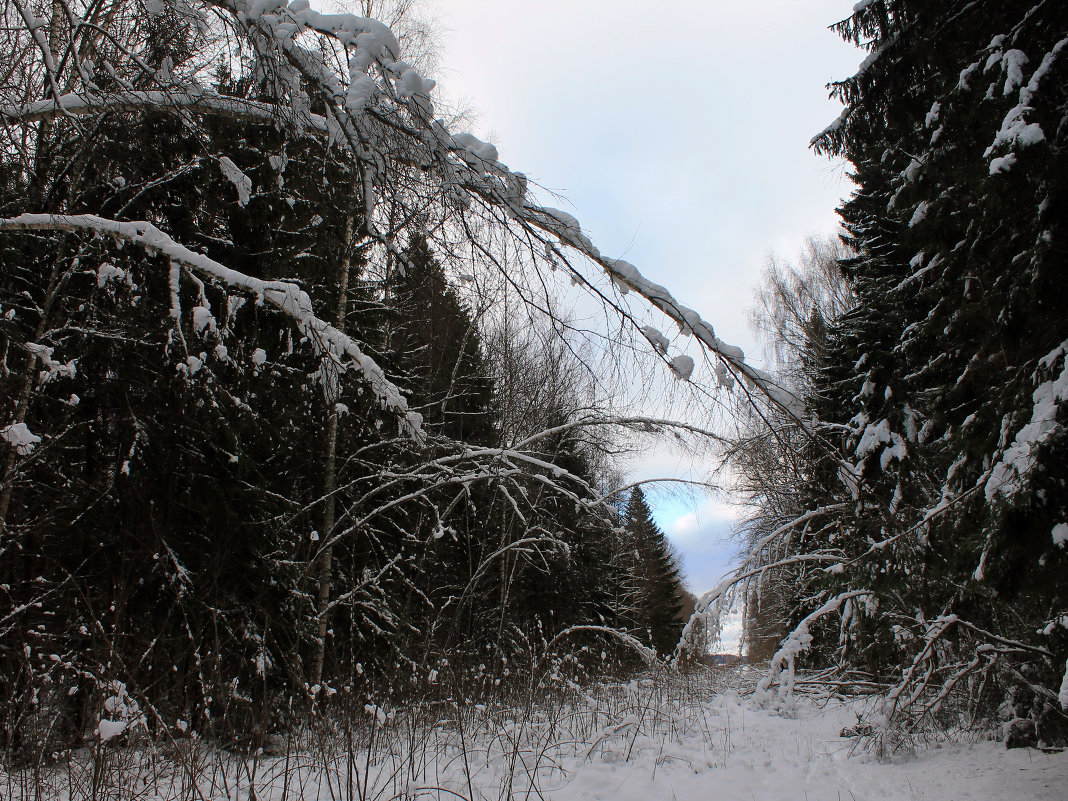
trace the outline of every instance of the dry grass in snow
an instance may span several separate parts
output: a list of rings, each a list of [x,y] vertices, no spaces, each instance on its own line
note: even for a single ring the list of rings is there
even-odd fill
[[[857,801],[1018,799],[1060,801],[1068,796],[1068,754],[1022,749],[1008,751],[999,743],[962,734],[921,745],[884,763],[872,758],[856,739],[839,737],[840,731],[871,712],[869,701],[802,698],[789,715],[755,708],[743,693],[753,679],[744,673],[707,672],[684,675],[666,673],[621,684],[603,684],[550,699],[492,706],[444,700],[395,711],[368,707],[358,720],[322,722],[288,739],[274,738],[274,753],[233,754],[196,739],[99,744],[53,764],[0,774],[2,801],[49,799],[62,801],[275,801],[528,800],[612,799],[616,801],[774,799],[849,799]]]

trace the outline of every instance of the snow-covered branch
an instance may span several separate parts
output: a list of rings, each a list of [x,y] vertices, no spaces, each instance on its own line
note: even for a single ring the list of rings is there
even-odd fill
[[[812,642],[811,626],[825,616],[838,612],[846,603],[870,594],[870,590],[852,590],[833,597],[809,614],[791,631],[772,660],[768,673],[758,685],[755,698],[761,703],[768,703],[770,699],[770,690],[773,685],[778,684],[778,703],[788,705],[791,701],[796,672],[796,658],[809,649]]]
[[[372,390],[383,408],[397,415],[404,430],[417,440],[422,440],[421,415],[409,410],[405,398],[373,359],[364,353],[354,340],[314,314],[309,296],[295,283],[283,281],[266,281],[246,275],[185,247],[148,222],[130,222],[111,220],[92,215],[25,214],[12,218],[0,218],[0,231],[68,231],[108,236],[133,243],[144,248],[149,255],[166,257],[172,266],[181,266],[231,289],[246,293],[278,310],[317,345],[327,357],[337,362],[341,368],[355,370]]]

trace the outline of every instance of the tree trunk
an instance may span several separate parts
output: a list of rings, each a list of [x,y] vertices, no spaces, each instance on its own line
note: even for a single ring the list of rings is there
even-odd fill
[[[328,630],[328,618],[332,572],[332,555],[333,547],[330,541],[336,518],[336,452],[338,425],[337,397],[332,387],[327,392],[328,416],[324,440],[324,459],[322,536],[324,544],[319,557],[318,602],[317,609],[318,633],[310,682],[312,686],[321,684]],[[347,289],[351,264],[353,216],[346,218],[339,271],[339,292],[335,323],[336,329],[344,334],[347,306]]]

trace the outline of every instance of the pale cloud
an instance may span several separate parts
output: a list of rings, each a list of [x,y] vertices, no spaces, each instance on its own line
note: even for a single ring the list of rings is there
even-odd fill
[[[703,533],[703,529],[707,529],[709,521],[719,522],[720,519],[703,518],[698,512],[693,511],[676,518],[669,525],[666,532],[673,542],[681,546],[691,543],[696,537]]]
[[[698,504],[689,510],[676,515],[666,523],[665,532],[677,544],[681,546],[700,536],[710,536],[710,531],[721,531],[733,528],[743,515],[743,510],[738,506],[718,498],[707,496],[699,500]],[[677,501],[666,503],[667,508],[662,511],[658,510],[658,519],[665,519],[665,514],[670,515],[690,499],[684,499],[681,503]]]
[[[698,516],[694,511],[677,518],[670,526],[668,533],[674,542],[678,542],[691,536],[699,530],[699,520]]]

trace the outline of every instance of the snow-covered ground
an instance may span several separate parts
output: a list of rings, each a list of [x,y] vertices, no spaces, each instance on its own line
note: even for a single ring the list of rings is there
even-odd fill
[[[575,799],[716,799],[720,801],[775,799],[854,799],[858,801],[891,801],[921,799],[936,801],[1004,801],[1009,799],[1068,800],[1068,753],[1050,754],[1028,749],[1006,750],[1001,743],[954,744],[921,749],[883,763],[855,749],[855,742],[838,736],[843,727],[856,723],[852,705],[834,702],[820,707],[802,702],[796,717],[785,717],[763,710],[755,710],[734,696],[724,695],[707,706],[719,741],[693,737],[660,745],[649,741],[627,764],[600,757],[585,763],[569,763],[570,774],[550,796],[561,801]]]
[[[443,701],[404,712],[365,707],[351,741],[340,725],[306,733],[297,740],[271,743],[280,753],[239,757],[190,739],[164,744],[104,744],[40,773],[0,774],[0,798],[15,801],[28,798],[205,801],[340,801],[344,799],[468,799],[657,801],[791,799],[873,801],[928,799],[935,801],[1064,801],[1068,796],[1068,752],[1050,753],[1029,749],[1006,750],[1001,743],[966,739],[922,744],[883,763],[870,756],[857,740],[838,735],[866,712],[866,701],[799,699],[796,710],[786,716],[758,708],[718,679],[663,677],[598,688],[553,704],[496,706]]]

